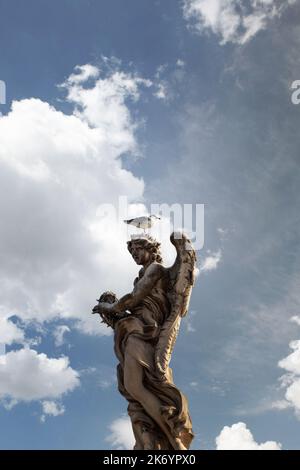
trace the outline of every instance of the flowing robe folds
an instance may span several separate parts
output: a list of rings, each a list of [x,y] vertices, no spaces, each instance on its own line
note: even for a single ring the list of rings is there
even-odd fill
[[[145,449],[145,440],[149,440],[151,446],[156,449],[172,450],[174,448],[168,438],[145,411],[142,403],[133,399],[124,386],[124,357],[130,355],[143,367],[144,375],[143,384],[161,403],[161,416],[171,435],[180,439],[184,446],[188,449],[193,438],[192,425],[188,410],[187,398],[178,390],[173,381],[171,368],[167,366],[164,374],[159,374],[156,365],[155,357],[158,343],[162,328],[170,314],[171,306],[168,294],[169,279],[167,268],[163,277],[159,279],[149,294],[140,301],[138,305],[131,309],[131,315],[118,321],[115,326],[115,352],[119,361],[118,370],[118,386],[120,393],[129,401],[128,412],[131,419],[134,434],[136,441],[135,450]]]

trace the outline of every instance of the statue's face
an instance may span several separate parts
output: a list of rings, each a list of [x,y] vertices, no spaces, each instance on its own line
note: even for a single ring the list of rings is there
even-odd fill
[[[145,265],[149,261],[150,255],[148,251],[144,248],[141,246],[137,244],[134,244],[131,248],[131,254],[136,264],[141,265]]]

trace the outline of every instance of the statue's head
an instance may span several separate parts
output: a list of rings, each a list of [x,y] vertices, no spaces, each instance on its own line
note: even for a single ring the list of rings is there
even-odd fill
[[[154,262],[162,263],[162,259],[160,249],[160,243],[151,237],[149,236],[144,236],[146,237],[134,238],[127,242],[128,249],[132,256],[135,262],[139,265],[145,265]]]

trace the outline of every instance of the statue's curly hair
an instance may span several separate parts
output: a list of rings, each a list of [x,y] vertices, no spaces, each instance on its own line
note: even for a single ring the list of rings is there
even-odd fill
[[[150,236],[146,236],[148,237],[135,238],[127,242],[128,251],[131,253],[132,248],[134,245],[138,245],[143,248],[147,250],[150,254],[152,259],[152,262],[155,262],[162,263],[162,258],[160,249],[161,245],[162,244]]]

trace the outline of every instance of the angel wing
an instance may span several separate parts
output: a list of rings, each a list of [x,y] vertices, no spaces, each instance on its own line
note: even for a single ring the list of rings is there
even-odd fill
[[[169,316],[165,321],[161,329],[159,340],[156,347],[155,354],[155,359],[156,371],[162,378],[166,377],[166,374],[180,326],[181,318],[185,316],[188,310],[189,302],[192,288],[194,284],[195,275],[196,255],[194,248],[190,240],[182,233],[173,232],[170,238],[171,243],[175,246],[177,253],[176,259],[172,267],[168,269],[168,276],[169,280],[168,287],[168,296],[170,301],[171,307]]]

